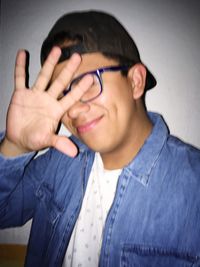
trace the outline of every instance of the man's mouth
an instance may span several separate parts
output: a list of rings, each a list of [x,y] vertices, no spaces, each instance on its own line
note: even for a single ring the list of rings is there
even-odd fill
[[[77,129],[78,133],[82,134],[90,131],[93,130],[102,118],[102,116],[101,116],[97,118],[84,124],[77,127]]]

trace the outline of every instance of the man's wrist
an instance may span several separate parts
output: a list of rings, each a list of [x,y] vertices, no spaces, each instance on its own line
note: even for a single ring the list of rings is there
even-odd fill
[[[4,138],[1,142],[0,145],[0,152],[3,156],[8,157],[14,157],[19,156],[26,153],[31,152],[24,149],[18,147],[18,146],[11,142],[5,137]]]

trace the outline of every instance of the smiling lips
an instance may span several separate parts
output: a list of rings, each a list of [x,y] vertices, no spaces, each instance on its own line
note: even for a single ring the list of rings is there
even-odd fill
[[[94,128],[102,118],[102,116],[89,122],[83,125],[78,126],[77,129],[78,133],[80,133],[80,134],[88,132]]]

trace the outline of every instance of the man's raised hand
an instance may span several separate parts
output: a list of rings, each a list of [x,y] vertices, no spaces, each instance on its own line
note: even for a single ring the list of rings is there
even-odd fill
[[[81,98],[81,97],[92,84],[92,77],[88,75],[81,80],[75,89],[60,99],[59,97],[71,80],[74,74],[81,62],[81,56],[75,53],[68,61],[63,69],[49,87],[48,87],[55,67],[58,62],[61,52],[60,48],[54,47],[50,53],[39,73],[34,85],[29,89],[25,87],[26,75],[25,67],[26,63],[26,52],[22,50],[18,52],[16,59],[15,70],[15,88],[9,107],[7,115],[6,137],[1,146],[1,150],[6,154],[18,154],[30,151],[37,151],[47,147],[54,147],[72,157],[77,154],[77,147],[66,137],[62,137],[56,134],[57,129],[62,117],[73,104]]]

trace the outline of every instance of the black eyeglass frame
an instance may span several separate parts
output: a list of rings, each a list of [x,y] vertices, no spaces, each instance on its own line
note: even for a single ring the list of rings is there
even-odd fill
[[[72,90],[72,86],[75,82],[76,83],[81,80],[84,76],[89,74],[94,75],[97,77],[100,85],[100,90],[99,94],[92,98],[88,100],[82,101],[84,100],[80,100],[80,101],[85,103],[93,101],[95,99],[100,96],[103,90],[103,86],[102,73],[107,72],[124,71],[129,69],[130,67],[130,65],[122,65],[120,66],[110,66],[97,69],[92,71],[86,72],[78,76],[74,79],[72,80],[67,89],[64,90],[63,93],[65,95],[71,91]]]

